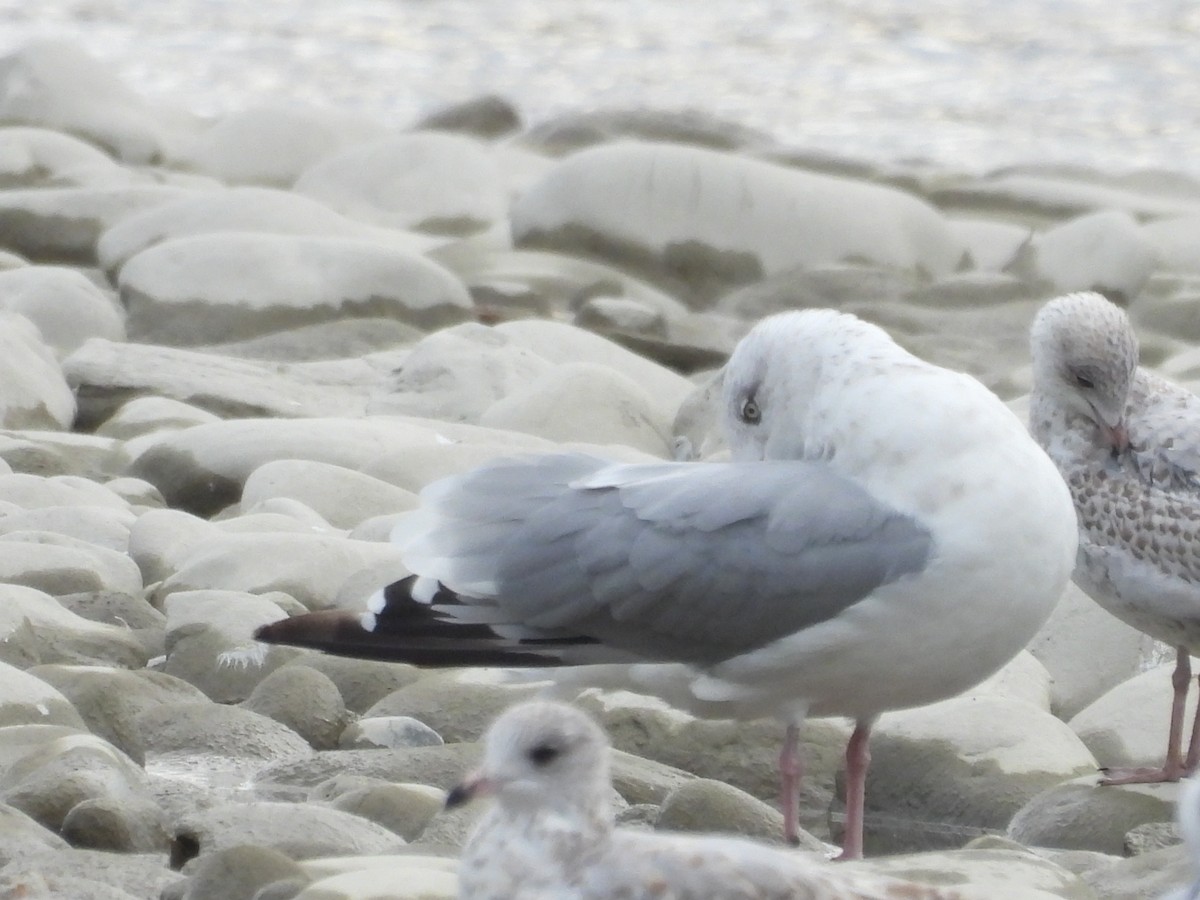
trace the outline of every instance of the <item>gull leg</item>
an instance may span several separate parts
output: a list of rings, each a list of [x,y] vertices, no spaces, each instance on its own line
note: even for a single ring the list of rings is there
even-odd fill
[[[1135,768],[1105,769],[1100,784],[1107,785],[1171,782],[1177,781],[1194,765],[1193,754],[1200,754],[1200,748],[1197,744],[1196,723],[1193,723],[1193,732],[1188,754],[1189,763],[1185,764],[1181,752],[1184,712],[1187,694],[1191,680],[1190,655],[1185,647],[1177,647],[1176,666],[1172,675],[1172,683],[1174,691],[1166,757],[1163,766],[1159,768]]]
[[[1200,680],[1198,680],[1198,695],[1196,712],[1192,724],[1192,731],[1184,764],[1184,775],[1190,775],[1195,772],[1200,761]]]
[[[800,843],[798,831],[799,799],[799,787],[803,772],[803,764],[799,750],[800,727],[794,723],[787,725],[784,742],[779,759],[779,765],[781,788],[780,805],[784,818],[784,839],[789,845],[796,846]]]
[[[869,720],[859,720],[848,742],[846,752],[846,810],[843,847],[839,860],[861,859],[863,855],[863,838],[866,777],[870,762],[869,739],[873,722]]]

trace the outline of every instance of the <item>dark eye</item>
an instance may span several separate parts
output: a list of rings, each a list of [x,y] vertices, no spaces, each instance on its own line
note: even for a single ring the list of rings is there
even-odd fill
[[[1074,378],[1077,385],[1081,388],[1089,390],[1094,388],[1094,381],[1085,375],[1081,374],[1075,374]]]
[[[557,758],[560,753],[560,748],[554,745],[546,743],[542,743],[535,746],[528,751],[528,758],[537,766],[545,766]]]
[[[748,424],[757,424],[761,419],[761,410],[754,397],[749,397],[743,403],[739,412],[739,416],[742,421]]]

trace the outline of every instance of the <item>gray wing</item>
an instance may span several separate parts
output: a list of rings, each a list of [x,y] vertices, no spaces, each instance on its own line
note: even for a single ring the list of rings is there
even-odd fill
[[[1175,489],[1200,490],[1200,397],[1183,388],[1139,368],[1131,392],[1128,426],[1131,446],[1130,456],[1137,470],[1148,482],[1167,490]]]
[[[464,620],[488,624],[513,636],[579,634],[650,659],[714,664],[832,618],[882,585],[922,570],[931,555],[932,537],[921,524],[876,501],[860,486],[819,463],[792,461],[615,465],[584,455],[567,454],[503,461],[437,483],[422,494],[423,508],[398,534],[406,564],[416,574],[437,580],[464,599],[473,598],[477,614]]]

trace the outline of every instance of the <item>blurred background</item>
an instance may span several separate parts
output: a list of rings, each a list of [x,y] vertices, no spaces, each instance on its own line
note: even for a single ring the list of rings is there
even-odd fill
[[[786,143],[871,161],[923,160],[968,174],[1029,162],[1090,165],[1112,172],[1154,167],[1200,175],[1200,4],[1190,0],[781,0],[633,0],[50,0],[0,0],[0,54],[37,37],[71,37],[150,99],[212,116],[267,102],[293,101],[357,111],[398,127],[433,109],[488,92],[514,101],[529,124],[568,110],[643,106],[701,110],[765,130]]]

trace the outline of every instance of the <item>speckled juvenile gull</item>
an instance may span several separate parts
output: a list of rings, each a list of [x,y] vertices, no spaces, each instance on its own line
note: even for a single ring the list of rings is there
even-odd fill
[[[1040,310],[1030,332],[1035,381],[1030,412],[1033,434],[1055,461],[1068,484],[1079,516],[1079,550],[1074,580],[1104,608],[1136,628],[1177,648],[1169,740],[1164,765],[1156,768],[1109,770],[1103,783],[1171,781],[1196,768],[1200,755],[1200,718],[1196,719],[1186,756],[1182,748],[1184,707],[1191,678],[1190,653],[1200,652],[1200,397],[1138,366],[1138,341],[1125,312],[1096,293],[1076,293],[1054,299]]]
[[[737,345],[725,371],[723,407],[732,462],[617,464],[577,453],[497,461],[426,487],[420,509],[400,523],[394,535],[414,576],[387,588],[364,619],[341,611],[282,621],[261,630],[262,639],[430,665],[566,665],[633,660],[678,663],[660,670],[647,665],[624,667],[634,685],[701,715],[746,718],[775,716],[788,724],[781,762],[785,831],[790,839],[798,832],[799,727],[807,715],[851,717],[857,723],[847,748],[846,856],[861,856],[863,799],[871,724],[882,711],[925,704],[960,693],[996,671],[1028,642],[1056,603],[1075,561],[1076,525],[1069,495],[1053,465],[1009,409],[974,379],[915,359],[875,326],[830,310],[811,310],[768,317]],[[610,685],[614,666],[599,670]]]
[[[495,796],[496,803],[481,819],[464,848],[459,868],[460,900],[608,900],[663,897],[678,900],[949,900],[954,894],[900,880],[853,872],[825,861],[738,838],[670,834],[616,827],[610,806],[609,747],[605,733],[583,713],[561,703],[531,702],[511,708],[497,719],[486,734],[483,765],[449,793],[447,807],[458,806],[477,796]]]

